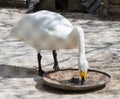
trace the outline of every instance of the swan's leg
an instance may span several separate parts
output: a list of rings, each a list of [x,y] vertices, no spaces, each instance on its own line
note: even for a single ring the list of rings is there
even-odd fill
[[[42,70],[41,65],[41,61],[42,57],[40,53],[37,54],[38,62],[38,71],[40,76],[43,76],[43,74],[46,73]]]
[[[53,54],[54,62],[54,67],[52,67],[56,70],[59,70],[59,67],[57,59],[57,55],[56,50],[53,50]]]

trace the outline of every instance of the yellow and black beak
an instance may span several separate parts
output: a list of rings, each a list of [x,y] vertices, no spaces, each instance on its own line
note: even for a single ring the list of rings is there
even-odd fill
[[[80,75],[81,85],[85,85],[86,81],[87,73],[86,71],[80,71]]]

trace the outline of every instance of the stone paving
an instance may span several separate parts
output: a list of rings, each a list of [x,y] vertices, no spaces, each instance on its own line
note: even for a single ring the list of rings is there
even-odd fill
[[[86,92],[71,92],[59,90],[50,87],[45,85],[42,81],[42,79],[38,76],[37,71],[37,54],[35,50],[36,49],[34,49],[28,45],[18,40],[10,38],[8,40],[6,37],[9,33],[11,28],[15,25],[15,23],[25,15],[26,10],[22,9],[16,9],[0,8],[0,99],[101,99],[99,98],[108,99],[119,99],[120,97],[120,83],[119,85],[120,79],[120,21],[118,20],[115,21],[111,20],[105,20],[101,19],[94,15],[85,14],[77,13],[62,13],[65,17],[75,25],[79,25],[84,28],[85,34],[85,39],[86,55],[89,62],[89,67],[95,69],[101,70],[111,74],[112,77],[110,82],[106,85],[106,87],[99,90],[90,91]],[[66,68],[70,67],[73,68],[77,68],[77,65],[78,49],[76,48],[71,50],[66,50],[62,49],[57,51],[58,53],[58,57],[60,68]],[[42,51],[41,53],[43,57],[42,60],[42,66],[45,71],[52,70],[53,64],[53,59],[51,51]]]

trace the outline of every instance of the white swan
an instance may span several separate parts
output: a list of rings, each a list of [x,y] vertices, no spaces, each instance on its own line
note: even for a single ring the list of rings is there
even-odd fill
[[[10,36],[18,39],[23,41],[27,43],[36,49],[38,53],[38,60],[39,70],[39,74],[41,77],[44,73],[44,72],[41,67],[41,60],[42,56],[40,55],[40,51],[43,50],[53,50],[54,64],[54,66],[55,70],[59,69],[59,68],[57,60],[57,55],[56,50],[59,49],[71,49],[76,47],[77,45],[79,49],[79,51],[78,64],[80,72],[80,78],[84,81],[86,80],[86,76],[88,67],[88,63],[85,56],[84,36],[84,32],[82,28],[78,26],[74,26],[65,18],[61,15],[57,13],[49,11],[43,10],[44,11],[39,11],[35,13],[29,14],[27,15],[19,21],[11,31]]]

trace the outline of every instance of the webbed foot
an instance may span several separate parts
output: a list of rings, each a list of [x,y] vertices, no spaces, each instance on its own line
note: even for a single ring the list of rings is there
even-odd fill
[[[46,73],[42,70],[40,71],[39,72],[39,76],[41,76],[41,77]]]

